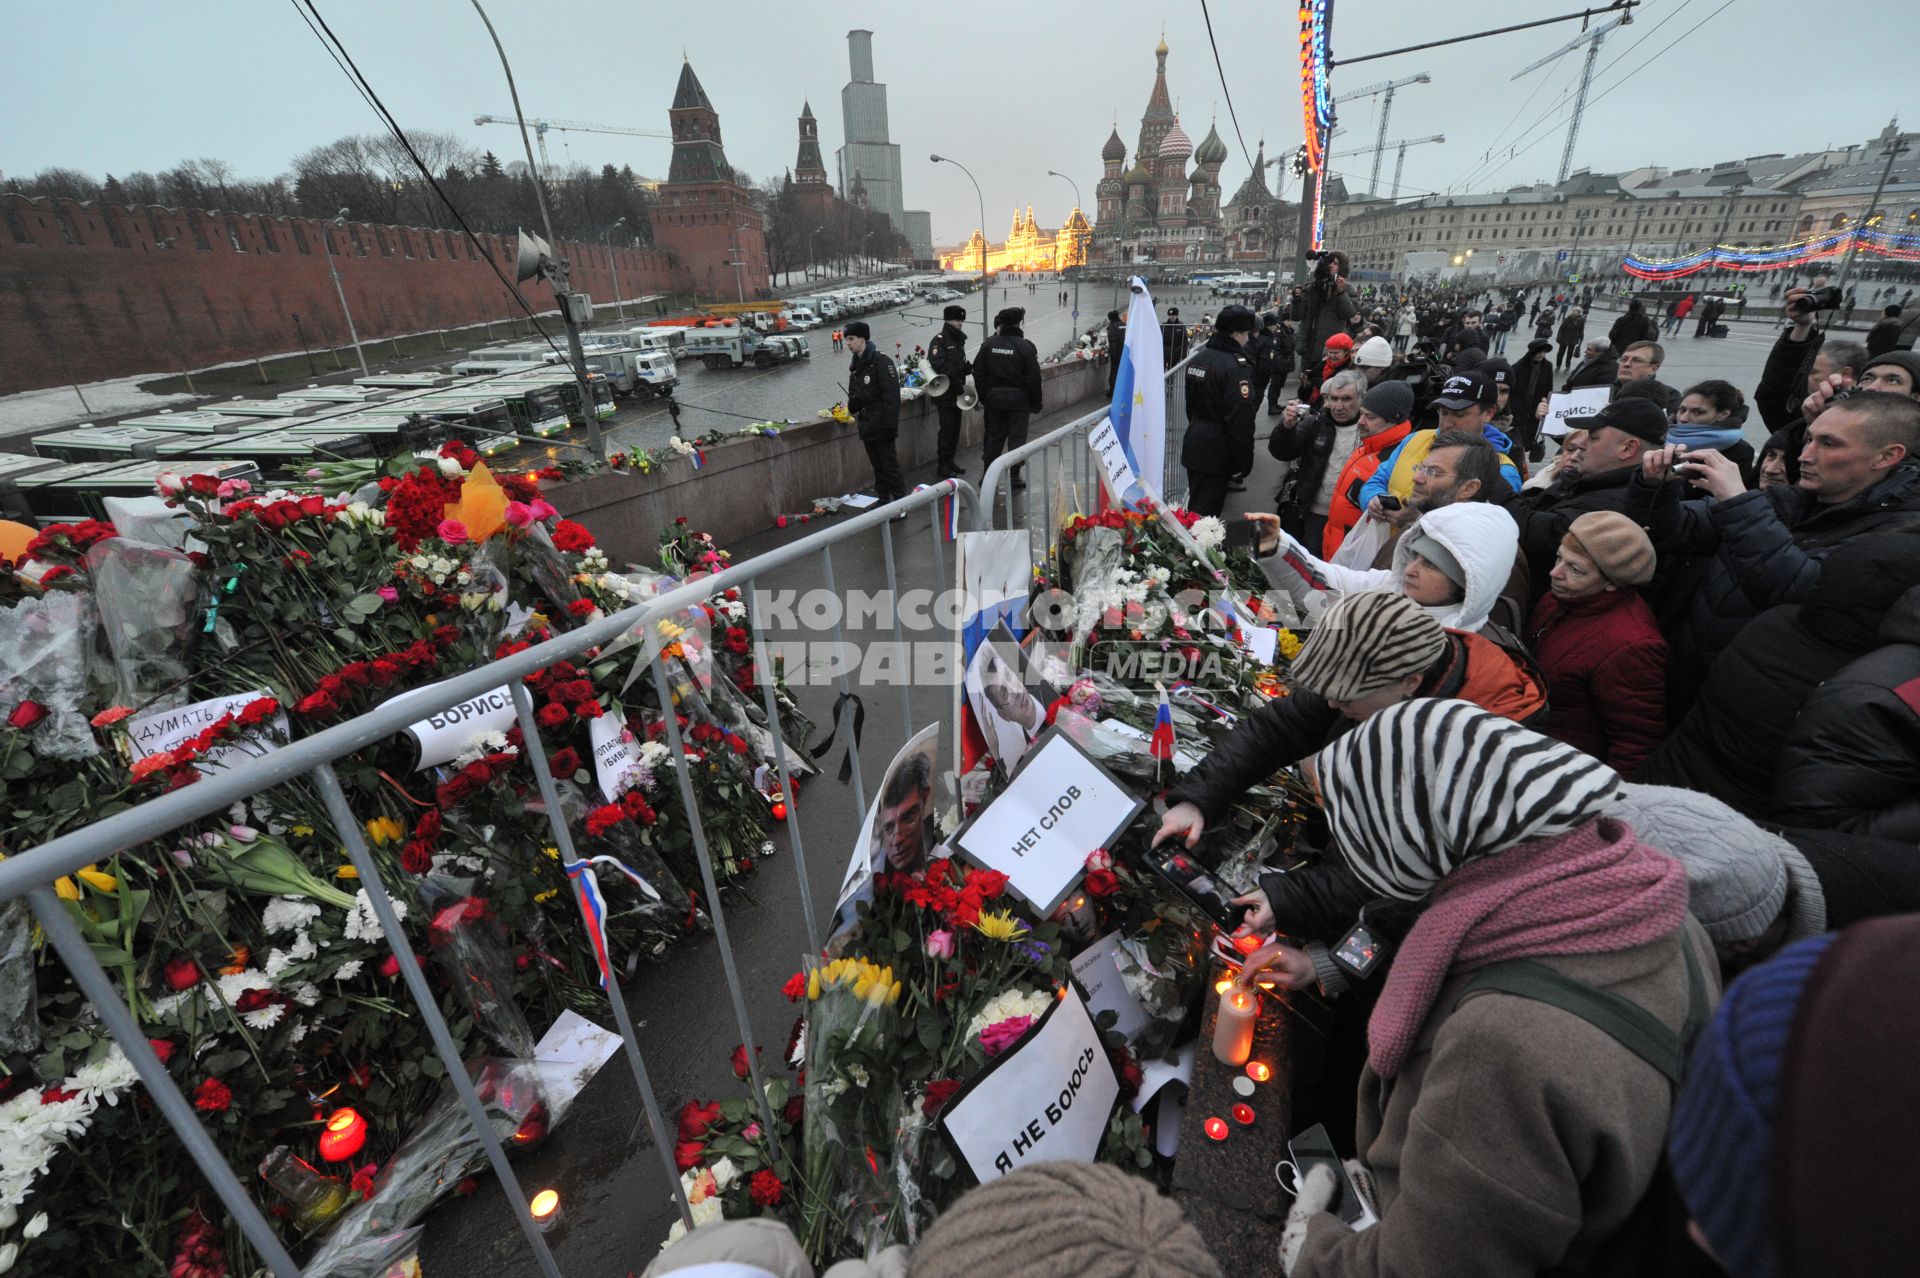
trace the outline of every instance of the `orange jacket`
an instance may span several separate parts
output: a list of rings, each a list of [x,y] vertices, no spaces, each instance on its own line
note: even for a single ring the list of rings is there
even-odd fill
[[[1413,424],[1408,420],[1360,439],[1335,482],[1320,557],[1331,559],[1342,543],[1347,533],[1356,525],[1364,511],[1358,500],[1361,488],[1372,477],[1386,455],[1411,432]]]
[[[1443,676],[1442,685],[1427,695],[1451,696],[1471,702],[1492,713],[1529,726],[1548,709],[1546,689],[1542,679],[1499,644],[1481,634],[1449,630],[1448,635],[1464,644],[1464,669],[1457,663]]]

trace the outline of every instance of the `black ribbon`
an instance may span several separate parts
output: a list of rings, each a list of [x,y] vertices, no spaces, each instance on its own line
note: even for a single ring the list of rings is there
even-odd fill
[[[851,781],[854,756],[860,747],[865,715],[864,705],[860,697],[851,693],[840,693],[835,703],[830,731],[820,743],[808,747],[809,756],[817,762],[830,752],[839,739],[849,702],[852,708],[850,724],[850,745],[840,767],[838,779],[844,785]]]

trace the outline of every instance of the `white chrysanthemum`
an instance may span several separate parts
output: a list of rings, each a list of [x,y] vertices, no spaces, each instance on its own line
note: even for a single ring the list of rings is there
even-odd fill
[[[263,970],[270,979],[276,980],[292,966],[293,961],[288,952],[280,949],[274,949],[270,953]]]
[[[1223,542],[1226,534],[1225,524],[1218,517],[1208,516],[1198,520],[1189,531],[1196,544],[1203,550],[1215,548]]]
[[[167,995],[155,1000],[152,1005],[153,1012],[158,1019],[169,1020],[173,1018],[183,1003],[189,999],[197,996],[198,990],[190,990]]]
[[[286,1008],[281,1004],[275,1001],[242,1016],[246,1025],[257,1030],[266,1030],[271,1028],[283,1018]]]
[[[302,1006],[310,1007],[318,1003],[320,992],[317,986],[310,982],[303,982],[292,987],[290,992],[296,1003]]]
[[[671,751],[663,742],[647,741],[639,744],[640,762],[652,771],[664,764],[671,765]]]
[[[334,976],[336,980],[351,980],[359,974],[365,964],[360,960],[348,960],[340,965],[335,971]]]
[[[100,1060],[81,1066],[66,1085],[68,1089],[78,1091],[97,1101],[103,1101],[111,1106],[117,1104],[119,1094],[138,1081],[138,1074],[127,1057],[117,1044],[112,1044]]]
[[[290,1043],[296,1044],[303,1040],[307,1035],[309,1028],[305,1022],[297,1022],[290,1027],[288,1039]]]
[[[366,889],[360,888],[357,893],[354,907],[350,913],[344,928],[344,934],[347,939],[373,941],[381,938],[382,933]],[[389,898],[397,919],[404,921],[407,911],[405,902],[396,898]]]
[[[244,994],[252,990],[271,989],[272,982],[263,971],[249,968],[239,973],[220,976],[217,982],[220,999],[232,1005]]]
[[[263,911],[262,920],[265,931],[270,934],[303,929],[321,914],[321,908],[318,904],[298,898],[278,897],[270,901]]]

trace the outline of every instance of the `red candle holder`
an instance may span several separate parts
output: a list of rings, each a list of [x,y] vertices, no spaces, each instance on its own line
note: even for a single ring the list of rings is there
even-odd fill
[[[345,1161],[357,1155],[364,1146],[368,1133],[367,1121],[352,1108],[341,1108],[327,1118],[318,1143],[318,1150],[323,1160],[331,1162]]]
[[[1255,1061],[1249,1063],[1245,1068],[1246,1075],[1257,1083],[1263,1083],[1269,1081],[1272,1076],[1271,1067],[1263,1062]]]
[[[1255,1112],[1251,1106],[1241,1103],[1233,1106],[1231,1112],[1234,1119],[1242,1125],[1251,1125],[1255,1120]]]
[[[1216,1141],[1224,1141],[1229,1133],[1228,1125],[1224,1120],[1218,1117],[1209,1117],[1204,1124],[1204,1129],[1208,1137]]]

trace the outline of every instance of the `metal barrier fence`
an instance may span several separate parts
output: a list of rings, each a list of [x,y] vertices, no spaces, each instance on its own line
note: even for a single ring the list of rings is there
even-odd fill
[[[1028,494],[1024,521],[1033,539],[1036,559],[1044,559],[1058,523],[1060,501],[1084,512],[1094,509],[1099,481],[1086,436],[1109,415],[1106,404],[996,457],[983,476],[979,490],[980,530],[993,529],[1005,504],[1005,529],[1016,527],[1011,482],[1017,468],[1031,467],[1033,474],[1023,476]],[[1185,468],[1178,461],[1187,427],[1185,371],[1198,347],[1166,372],[1166,452],[1158,486],[1160,497],[1171,504],[1186,496]],[[1037,509],[1044,517],[1037,521],[1032,517]]]
[[[507,685],[556,846],[565,862],[577,858],[523,678],[740,586],[759,645],[754,657],[761,670],[773,670],[752,613],[757,579],[818,557],[827,591],[834,590],[832,547],[874,530],[881,536],[887,588],[898,598],[892,527],[895,517],[925,508],[939,574],[945,576],[941,503],[949,496],[979,511],[975,490],[962,480],[944,480],[891,503],[518,653],[446,679],[430,695],[384,705],[0,862],[0,903],[23,896],[72,977],[135,1069],[149,1095],[275,1278],[297,1278],[301,1271],[195,1114],[50,885],[61,876],[163,835],[277,785],[307,779],[315,787],[345,847],[405,982],[544,1278],[560,1278],[560,1271],[485,1110],[400,921],[332,764],[340,757],[390,738],[424,717]],[[743,1043],[755,1041],[691,781],[684,766],[675,768],[727,985]],[[673,1159],[674,1136],[653,1091],[617,973],[612,973],[607,993],[651,1132],[684,1221],[692,1219]],[[810,948],[820,949],[798,806],[790,803],[787,827]],[[650,662],[672,759],[685,758],[661,654],[656,649]],[[776,749],[783,793],[795,792],[772,681],[762,681],[762,694]],[[747,1053],[747,1064],[766,1130],[775,1130],[756,1053]],[[863,813],[867,804],[857,751],[850,748],[854,800]],[[902,686],[903,727],[911,734],[910,709]],[[839,691],[850,691],[843,669]]]

